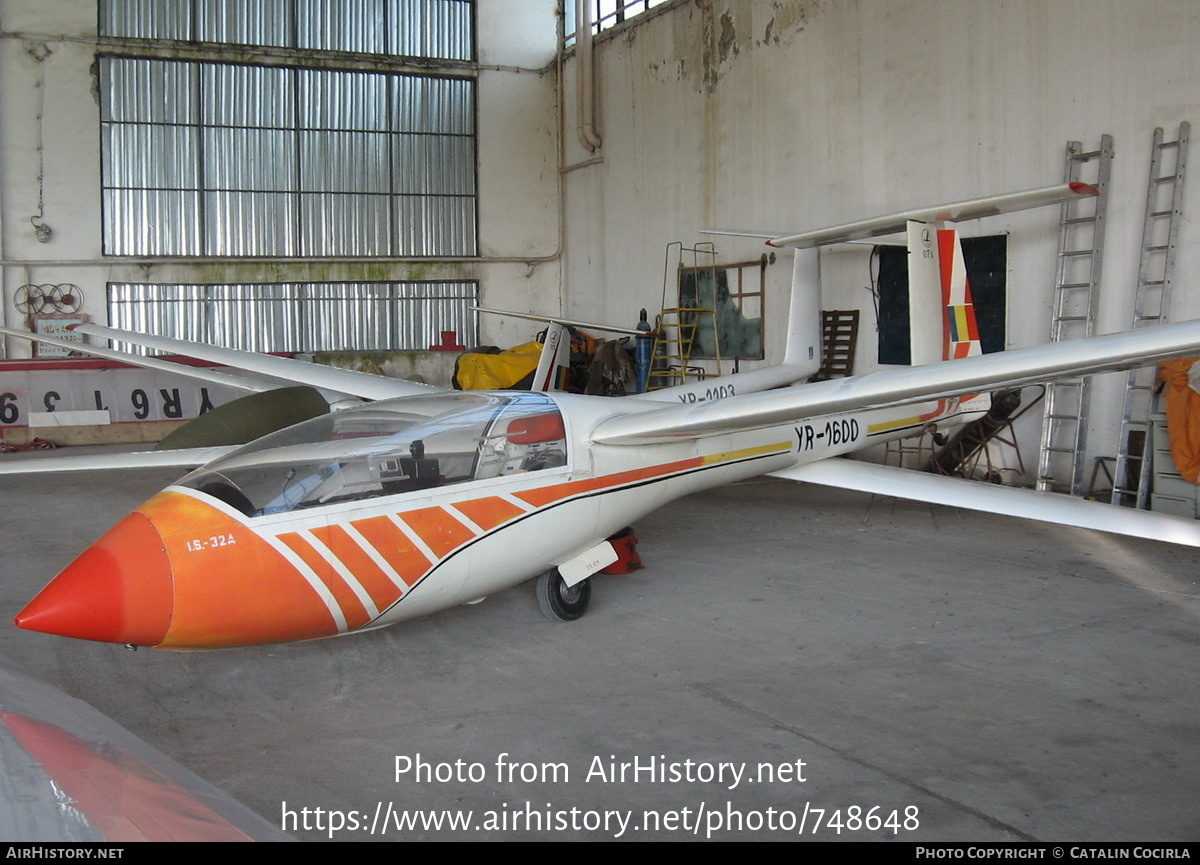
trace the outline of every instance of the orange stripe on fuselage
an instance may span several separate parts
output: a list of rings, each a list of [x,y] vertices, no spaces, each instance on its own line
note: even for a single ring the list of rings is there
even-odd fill
[[[416,584],[429,569],[432,563],[394,523],[386,515],[364,519],[351,521],[353,526],[410,587]]]
[[[479,499],[453,503],[452,507],[460,512],[482,529],[486,531],[525,513],[523,509],[501,497],[492,496]]]
[[[322,553],[314,548],[308,541],[296,533],[287,533],[277,536],[279,540],[300,557],[327,587],[342,611],[350,630],[360,627],[370,621],[371,617],[367,610],[344,579],[333,570],[332,566]]]
[[[379,610],[384,610],[396,601],[401,595],[401,591],[394,582],[367,554],[362,548],[341,526],[314,527],[311,532],[356,578],[372,599]]]
[[[475,533],[441,507],[432,507],[400,513],[398,517],[415,530],[420,538],[437,557],[442,558],[455,549],[475,537]]]
[[[515,493],[515,497],[539,507],[576,495],[657,477],[705,465],[705,458],[697,457],[660,465],[620,472],[596,478],[565,483],[522,492]]]

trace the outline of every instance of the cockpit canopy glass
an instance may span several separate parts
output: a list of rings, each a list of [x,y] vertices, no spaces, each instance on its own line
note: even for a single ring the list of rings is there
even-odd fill
[[[366,499],[563,466],[567,463],[566,436],[562,416],[554,402],[543,394],[525,393],[494,394],[460,393],[390,400],[328,414],[265,436],[185,477],[179,485],[210,495],[251,516],[274,514],[341,502]]]

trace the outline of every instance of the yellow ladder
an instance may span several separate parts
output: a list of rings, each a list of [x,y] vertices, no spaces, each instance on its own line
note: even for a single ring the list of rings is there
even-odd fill
[[[655,390],[687,383],[689,374],[696,380],[701,380],[707,375],[703,367],[689,366],[698,328],[705,315],[713,328],[713,344],[717,346],[716,310],[712,308],[678,307],[663,309],[657,320],[650,372],[648,377],[647,390]]]

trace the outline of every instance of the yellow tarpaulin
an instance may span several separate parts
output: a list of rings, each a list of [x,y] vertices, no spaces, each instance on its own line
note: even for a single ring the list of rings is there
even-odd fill
[[[456,380],[462,390],[490,390],[510,388],[536,370],[543,345],[538,342],[528,342],[496,354],[467,353],[460,356],[457,366]]]
[[[1189,374],[1199,358],[1182,358],[1160,363],[1158,377],[1166,386],[1168,428],[1173,456],[1178,474],[1192,483],[1197,483],[1200,476],[1200,394],[1190,386]]]

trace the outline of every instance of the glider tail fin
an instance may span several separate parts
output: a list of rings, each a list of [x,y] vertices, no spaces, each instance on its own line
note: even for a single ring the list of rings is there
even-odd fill
[[[821,368],[823,343],[822,336],[823,320],[820,278],[819,249],[797,249],[795,253],[783,364],[788,370],[792,381],[803,380],[814,374]]]
[[[544,392],[567,389],[564,373],[569,374],[571,335],[566,324],[548,319],[542,349],[530,388],[534,392]]]
[[[933,224],[911,221],[908,225],[908,251],[909,300],[912,364],[918,365],[979,355],[982,351],[971,289],[965,267],[961,243],[957,231]]]

